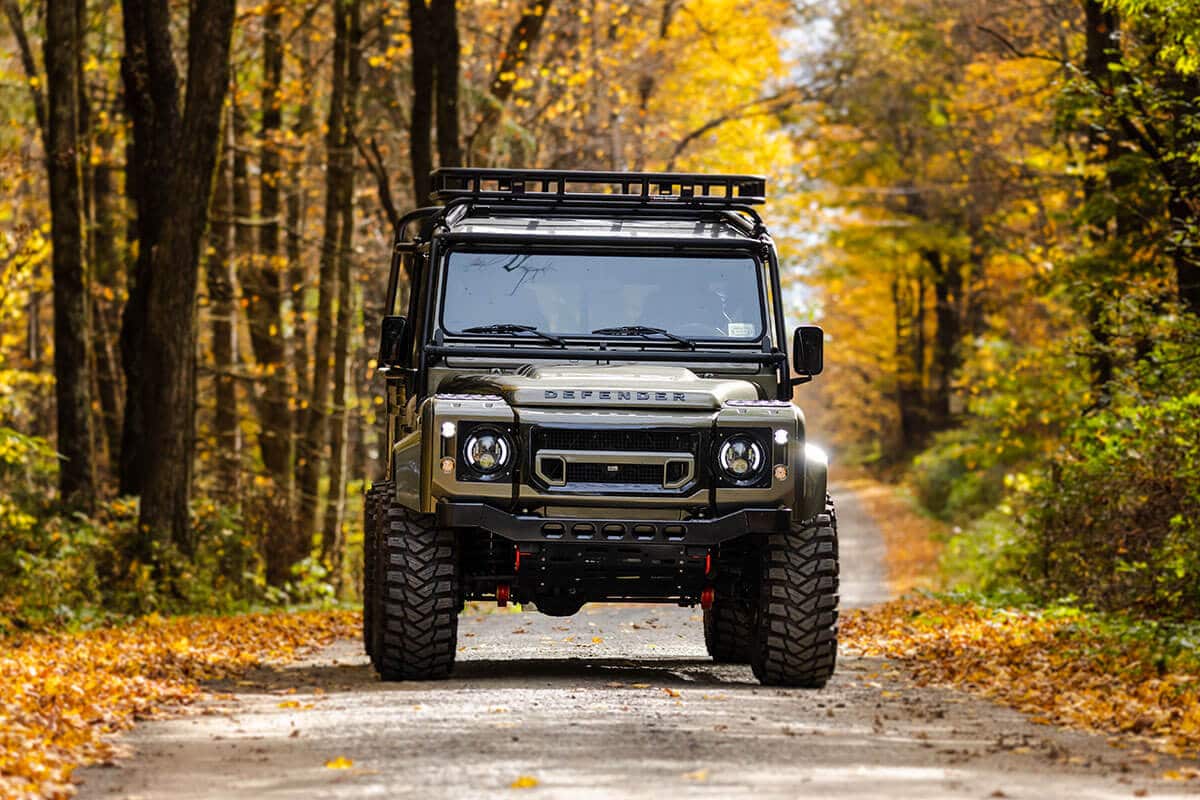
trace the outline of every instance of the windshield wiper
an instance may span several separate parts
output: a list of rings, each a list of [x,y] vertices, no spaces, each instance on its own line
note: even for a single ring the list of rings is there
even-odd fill
[[[471,327],[463,329],[463,333],[478,333],[482,334],[493,333],[499,334],[510,333],[528,333],[561,347],[566,347],[565,341],[557,336],[539,331],[535,326],[510,323],[494,323],[485,325]]]
[[[649,338],[656,335],[665,337],[673,341],[686,346],[691,350],[695,350],[695,344],[693,340],[670,332],[661,328],[638,325],[623,326],[604,328],[593,330],[592,334],[620,336],[637,336],[645,338]]]

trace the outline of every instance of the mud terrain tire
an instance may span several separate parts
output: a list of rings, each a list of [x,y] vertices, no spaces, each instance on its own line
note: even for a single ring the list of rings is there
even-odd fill
[[[827,499],[825,513],[803,522],[793,524],[789,532],[769,535],[762,553],[758,608],[750,662],[755,675],[763,685],[823,688],[833,673],[836,664],[838,603],[838,551],[836,521],[832,501]]]
[[[447,678],[452,671],[456,653],[459,600],[458,549],[456,532],[437,527],[432,516],[416,513],[392,501],[387,508],[384,535],[380,536],[377,549],[382,600],[376,639],[375,663],[377,671],[383,681],[434,680]]]
[[[732,599],[723,601],[719,598],[712,608],[703,612],[703,622],[705,643],[709,654],[716,663],[744,664],[750,661],[754,629],[754,616],[751,610],[738,601]]]
[[[379,609],[380,599],[378,593],[378,573],[376,560],[377,540],[381,532],[388,502],[391,496],[392,486],[391,481],[375,482],[364,496],[364,519],[362,587],[363,609],[363,634],[364,648],[368,656],[372,656],[374,649],[374,621],[382,613]]]

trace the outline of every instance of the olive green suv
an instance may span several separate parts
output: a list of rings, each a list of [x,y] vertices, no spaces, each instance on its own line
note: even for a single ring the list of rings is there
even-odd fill
[[[717,661],[748,663],[763,684],[822,687],[835,669],[838,608],[838,547],[834,510],[826,492],[827,458],[806,439],[805,418],[792,401],[794,387],[823,371],[823,334],[815,325],[796,328],[789,360],[777,249],[754,207],[765,201],[765,179],[752,176],[443,168],[433,174],[435,206],[410,212],[397,226],[378,361],[386,383],[386,475],[368,491],[365,504],[364,639],[375,668],[386,681],[448,677],[455,662],[458,615],[467,600],[529,603],[547,615],[573,615],[588,601],[701,605],[707,649]]]

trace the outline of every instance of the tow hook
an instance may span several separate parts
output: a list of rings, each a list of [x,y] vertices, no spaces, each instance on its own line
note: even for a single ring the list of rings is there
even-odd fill
[[[700,604],[702,609],[707,611],[711,609],[713,605],[715,597],[715,589],[711,586],[703,588],[700,598]]]
[[[507,606],[510,596],[510,586],[507,584],[499,584],[496,589],[496,598],[497,606],[502,608]]]

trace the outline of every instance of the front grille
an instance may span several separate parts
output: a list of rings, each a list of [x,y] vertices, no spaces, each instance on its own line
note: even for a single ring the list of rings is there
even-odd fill
[[[635,493],[679,494],[694,490],[696,483],[696,468],[702,448],[702,433],[696,430],[595,428],[534,428],[529,432],[531,473],[535,482],[552,491],[595,493],[598,486],[610,486],[612,491]]]
[[[601,463],[573,463],[567,465],[566,479],[568,483],[635,484],[661,486],[664,479],[663,466],[648,464],[625,464],[609,465]]]
[[[533,430],[533,450],[552,449],[556,450],[605,451],[679,452],[698,454],[700,433],[693,431],[607,429],[565,429],[543,428]]]

